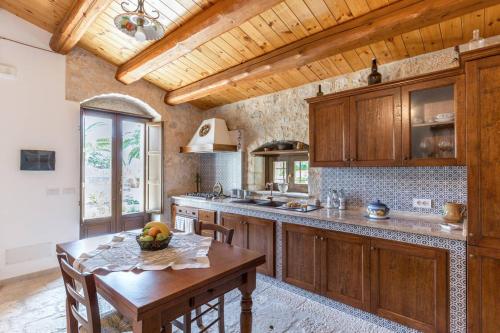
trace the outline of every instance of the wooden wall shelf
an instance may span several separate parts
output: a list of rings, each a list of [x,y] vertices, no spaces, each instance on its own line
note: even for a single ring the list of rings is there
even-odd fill
[[[259,156],[267,156],[286,155],[296,155],[309,154],[308,150],[274,150],[270,151],[266,151],[252,152],[252,155]]]

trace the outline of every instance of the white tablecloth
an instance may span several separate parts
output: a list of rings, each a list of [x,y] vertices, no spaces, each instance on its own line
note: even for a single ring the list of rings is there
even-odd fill
[[[136,268],[144,270],[162,270],[169,267],[175,270],[190,268],[207,268],[211,266],[207,256],[212,240],[212,238],[189,233],[174,233],[169,245],[166,249],[155,251],[145,251],[141,250],[135,238],[137,234],[126,232],[114,237],[109,243],[99,245],[94,251],[83,253],[74,261],[74,267],[81,272],[92,272],[98,269],[103,269],[109,271],[128,271]]]

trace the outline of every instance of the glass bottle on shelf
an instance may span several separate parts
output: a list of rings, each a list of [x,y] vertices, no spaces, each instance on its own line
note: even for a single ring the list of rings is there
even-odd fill
[[[468,45],[470,51],[471,50],[472,50],[486,46],[485,45],[485,39],[480,36],[480,31],[479,29],[475,29],[474,31],[473,29],[473,36]]]
[[[372,85],[374,84],[381,83],[382,79],[382,76],[378,71],[377,61],[376,58],[373,58],[372,61],[371,73],[369,74],[368,79],[368,85]]]
[[[420,90],[410,91],[410,98],[411,145],[411,159],[429,159],[452,158],[456,157],[455,148],[455,120],[454,97],[454,85],[446,85],[448,86],[434,87]]]

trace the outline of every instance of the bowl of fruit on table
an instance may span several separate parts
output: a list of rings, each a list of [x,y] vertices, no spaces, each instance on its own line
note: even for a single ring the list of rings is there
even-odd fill
[[[136,240],[142,250],[147,250],[152,251],[159,250],[167,248],[170,241],[172,237],[172,234],[166,224],[159,222],[149,222],[144,227],[141,234],[137,235]]]

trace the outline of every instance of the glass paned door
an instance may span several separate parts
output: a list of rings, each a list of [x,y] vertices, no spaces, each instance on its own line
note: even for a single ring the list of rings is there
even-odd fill
[[[82,175],[83,186],[82,187],[83,210],[82,211],[84,220],[108,218],[112,218],[113,174],[112,166],[113,122],[112,118],[95,115],[88,115],[83,118],[83,140],[82,144],[83,148],[82,155],[83,162]]]
[[[105,112],[82,110],[82,181],[81,196],[82,200],[81,219],[81,238],[139,228],[143,226],[147,216],[145,209],[146,197],[146,127],[147,119]]]
[[[144,212],[145,192],[145,126],[144,122],[140,122],[127,120],[123,120],[121,133],[122,147],[121,157],[122,163],[121,173],[122,213],[124,215]]]

